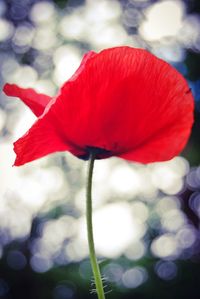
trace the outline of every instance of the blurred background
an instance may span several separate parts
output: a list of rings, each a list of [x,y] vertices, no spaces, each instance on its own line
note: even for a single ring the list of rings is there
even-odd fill
[[[167,61],[180,71],[188,81],[194,95],[196,104],[195,122],[190,140],[182,155],[168,162],[145,165],[129,163],[120,159],[112,158],[96,162],[94,180],[94,218],[96,247],[103,275],[107,298],[164,299],[200,299],[200,234],[199,230],[200,202],[200,107],[200,0],[123,0],[76,0],[72,1],[0,0],[0,83],[2,87],[5,82],[16,83],[24,87],[32,87],[39,91],[54,96],[60,85],[70,77],[79,65],[82,55],[89,50],[99,51],[104,48],[120,45],[125,45],[144,48]],[[25,133],[35,120],[33,114],[17,99],[6,97],[1,91],[0,106],[0,260],[0,298],[11,299],[76,299],[96,298],[92,291],[93,287],[92,275],[89,261],[85,227],[85,189],[86,163],[67,153],[54,154],[19,168],[11,167],[15,158],[12,148],[12,142]]]

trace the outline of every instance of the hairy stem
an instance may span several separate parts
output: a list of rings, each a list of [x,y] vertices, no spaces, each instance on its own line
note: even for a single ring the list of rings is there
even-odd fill
[[[90,155],[88,169],[87,185],[86,192],[86,208],[87,228],[88,241],[90,256],[91,264],[95,282],[98,299],[105,299],[104,291],[100,271],[95,252],[94,239],[93,234],[92,213],[92,181],[94,165],[95,157],[95,153],[91,153]]]

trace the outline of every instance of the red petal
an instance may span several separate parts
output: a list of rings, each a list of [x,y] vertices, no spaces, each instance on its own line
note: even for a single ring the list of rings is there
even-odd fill
[[[72,81],[76,80],[83,70],[85,66],[87,61],[93,57],[97,55],[97,53],[93,51],[89,51],[88,53],[84,54],[83,58],[80,65],[76,71],[72,76],[65,84],[71,81]]]
[[[35,123],[25,135],[19,139],[14,143],[14,150],[17,156],[14,165],[17,166],[22,165],[26,163],[42,157],[57,151],[61,151],[70,150],[70,148],[62,139],[59,135],[54,124],[49,121],[48,117],[44,117],[37,120]]]
[[[183,123],[175,122],[165,129],[163,128],[158,132],[157,132],[155,136],[151,136],[150,138],[136,147],[132,151],[128,151],[125,153],[117,155],[121,158],[129,160],[146,164],[152,162],[159,162],[168,160],[178,155],[185,146],[190,134],[190,128],[187,123],[192,123],[192,120],[186,113],[185,118],[185,127]]]
[[[7,96],[18,97],[32,110],[35,115],[39,117],[44,111],[47,105],[51,100],[52,98],[46,95],[39,93],[38,93],[34,90],[30,88],[25,89],[20,87],[15,84],[8,84],[8,83],[4,85],[3,90]],[[82,71],[87,61],[92,57],[96,55],[97,54],[93,51],[89,51],[89,52],[85,54],[83,58],[79,67],[74,74],[65,84],[65,85],[69,83],[68,82],[76,80],[79,75]]]
[[[36,116],[40,116],[43,113],[46,106],[50,101],[51,99],[52,98],[48,96],[43,94],[38,93],[32,89],[30,88],[25,89],[18,86],[14,84],[5,84],[3,90],[8,96],[17,97],[21,99],[33,112]]]
[[[53,108],[55,115],[59,115],[60,123],[65,135],[75,144],[83,149],[87,146],[97,147],[111,151],[113,155],[119,155],[125,158],[145,163],[150,162],[170,159],[182,150],[188,138],[193,121],[193,99],[185,79],[170,65],[144,50],[125,47],[120,47],[105,50],[88,60],[78,78],[64,86]]]
[[[12,84],[6,84],[4,87],[4,91],[7,95],[20,97],[32,110],[39,117],[44,111],[47,105],[48,107],[43,115],[37,121],[26,134],[14,143],[14,150],[17,156],[14,165],[18,166],[42,157],[54,152],[59,151],[70,151],[75,155],[80,156],[84,154],[84,151],[79,148],[78,146],[74,146],[67,138],[67,136],[63,136],[63,128],[57,125],[59,116],[54,113],[54,109],[50,107],[55,105],[56,97],[52,102],[50,97],[41,94],[37,94],[33,89],[25,89],[21,88],[16,85]],[[66,84],[71,81],[75,80],[79,75],[88,59],[95,55],[97,55],[91,51],[85,55],[82,61],[80,66],[74,75],[70,79]],[[47,104],[51,101],[50,105]]]

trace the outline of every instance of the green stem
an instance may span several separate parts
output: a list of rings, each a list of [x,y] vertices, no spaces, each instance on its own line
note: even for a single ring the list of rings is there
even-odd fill
[[[93,235],[92,214],[92,180],[94,165],[95,157],[95,153],[91,153],[90,155],[88,169],[87,187],[86,190],[86,201],[87,199],[86,208],[87,227],[88,243],[89,247],[90,257],[96,288],[98,299],[105,299],[104,291],[100,272],[95,252],[94,240]]]

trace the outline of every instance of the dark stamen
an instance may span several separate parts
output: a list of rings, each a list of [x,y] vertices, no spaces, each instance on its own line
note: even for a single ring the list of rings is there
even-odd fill
[[[86,146],[85,153],[84,155],[78,157],[81,159],[86,160],[90,159],[89,158],[90,154],[91,153],[95,154],[97,160],[98,159],[105,158],[110,156],[111,154],[111,152],[102,148],[95,147],[91,146]]]

